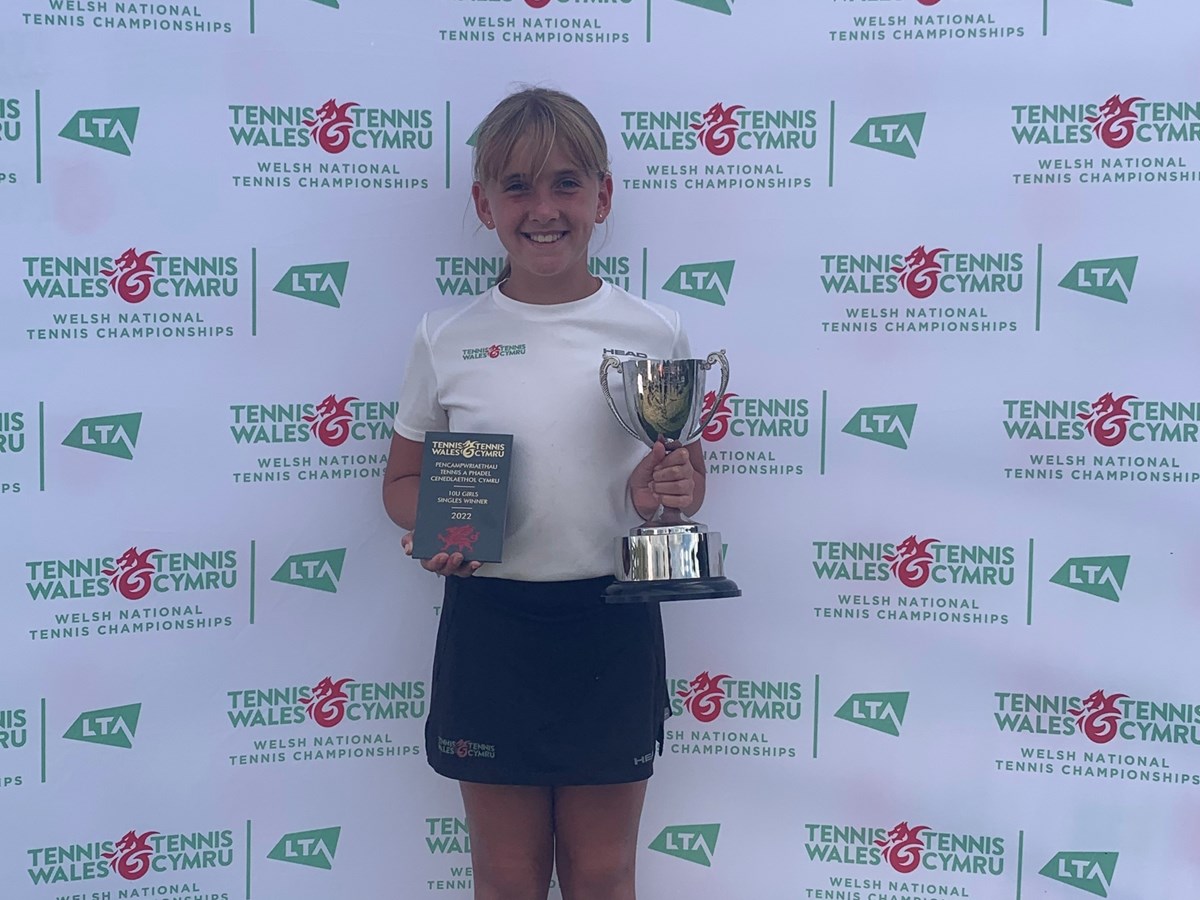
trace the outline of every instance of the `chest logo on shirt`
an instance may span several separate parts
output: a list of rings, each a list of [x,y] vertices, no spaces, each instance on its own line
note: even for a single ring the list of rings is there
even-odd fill
[[[620,349],[605,348],[602,354],[607,355],[641,358],[644,359],[649,357],[646,353],[635,351]]]
[[[526,344],[493,344],[485,347],[463,348],[461,357],[466,360],[489,358],[493,359],[503,356],[511,356],[526,355]]]

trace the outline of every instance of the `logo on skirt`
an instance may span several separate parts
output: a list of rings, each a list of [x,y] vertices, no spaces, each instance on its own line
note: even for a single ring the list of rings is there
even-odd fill
[[[496,755],[495,745],[460,739],[455,740],[438,737],[438,751],[444,754],[456,756],[461,759],[470,758],[485,758],[494,759]]]

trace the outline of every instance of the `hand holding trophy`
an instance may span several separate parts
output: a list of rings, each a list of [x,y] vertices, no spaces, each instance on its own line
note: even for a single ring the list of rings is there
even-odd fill
[[[720,534],[687,517],[681,510],[660,507],[653,517],[615,541],[616,580],[606,591],[607,602],[647,602],[688,599],[709,599],[741,596],[741,591],[734,582],[724,576]],[[629,434],[651,448],[660,440],[668,451],[697,439],[720,405],[716,402],[707,414],[702,413],[706,372],[719,363],[722,375],[717,397],[724,396],[730,372],[724,350],[710,354],[705,360],[620,359],[606,354],[600,368],[601,389],[612,413]],[[607,380],[612,369],[621,371],[627,417],[623,416],[613,399]]]

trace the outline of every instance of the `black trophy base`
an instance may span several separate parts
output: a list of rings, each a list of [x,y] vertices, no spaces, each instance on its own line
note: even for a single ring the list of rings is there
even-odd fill
[[[605,603],[645,603],[687,600],[721,599],[741,596],[741,590],[730,578],[718,577],[640,581],[617,581],[608,586],[604,593]]]

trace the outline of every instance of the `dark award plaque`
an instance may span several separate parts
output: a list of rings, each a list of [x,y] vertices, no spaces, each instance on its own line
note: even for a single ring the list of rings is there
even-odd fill
[[[513,441],[513,435],[455,432],[427,432],[424,443],[412,556],[419,559],[428,559],[440,553],[461,553],[466,561],[501,562]]]

